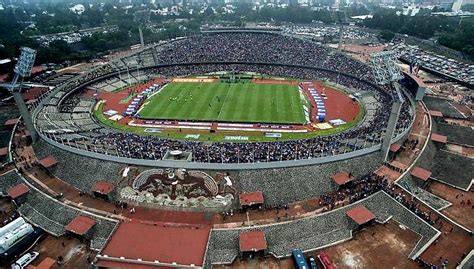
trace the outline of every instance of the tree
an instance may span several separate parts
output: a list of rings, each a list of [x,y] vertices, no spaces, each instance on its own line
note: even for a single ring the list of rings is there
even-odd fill
[[[391,32],[393,31],[386,30],[382,30],[379,36],[382,39],[387,41],[391,41],[395,36],[395,33]]]

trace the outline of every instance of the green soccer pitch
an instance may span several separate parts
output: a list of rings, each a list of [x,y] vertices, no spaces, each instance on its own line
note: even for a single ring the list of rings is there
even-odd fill
[[[245,83],[188,83],[172,82],[166,86],[158,93],[146,100],[139,113],[141,119],[193,120],[200,121],[239,122],[297,124],[304,124],[305,120],[302,102],[297,86],[293,85],[280,85]]]

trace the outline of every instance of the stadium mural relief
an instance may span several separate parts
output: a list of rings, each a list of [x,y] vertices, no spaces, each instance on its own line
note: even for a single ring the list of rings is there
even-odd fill
[[[134,179],[131,185],[123,187],[120,191],[120,201],[128,202],[153,206],[176,207],[194,209],[207,209],[224,210],[231,207],[235,197],[237,190],[233,187],[234,181],[229,175],[220,173],[213,177],[206,173],[201,171],[188,171],[184,169],[150,169],[142,172]]]

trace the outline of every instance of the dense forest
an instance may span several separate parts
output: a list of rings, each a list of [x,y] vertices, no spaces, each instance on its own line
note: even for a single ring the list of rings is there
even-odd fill
[[[365,20],[362,25],[371,28],[384,30],[383,33],[385,36],[389,36],[387,32],[399,33],[426,39],[432,38],[442,45],[462,52],[469,58],[474,59],[474,17],[458,17],[434,16],[427,14],[422,14],[415,16],[411,16],[397,15],[395,11],[391,10],[380,10],[374,14],[372,19]]]

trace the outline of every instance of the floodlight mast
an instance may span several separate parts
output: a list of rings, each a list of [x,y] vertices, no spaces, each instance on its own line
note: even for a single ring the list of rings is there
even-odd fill
[[[13,80],[11,84],[10,92],[11,92],[18,107],[23,120],[28,130],[33,141],[37,141],[38,135],[32,121],[31,116],[25,103],[21,95],[21,90],[24,77],[28,77],[31,75],[32,67],[33,67],[36,55],[36,51],[30,48],[26,47],[22,47],[20,56],[14,70],[15,75]],[[19,87],[16,87],[20,76],[21,80]]]
[[[139,29],[140,43],[142,48],[143,48],[145,44],[144,41],[142,27],[146,25],[146,23],[148,23],[150,19],[150,11],[148,10],[138,10],[140,11],[136,11],[134,15],[134,21],[138,23],[139,25]]]
[[[400,91],[400,86],[397,81],[403,78],[403,77],[399,68],[396,64],[396,56],[394,51],[382,51],[384,52],[375,53],[370,56],[370,62],[376,83],[380,85],[390,85],[395,91],[395,96],[392,95],[393,103],[389,119],[382,144],[382,161],[387,161],[393,135],[394,134],[400,113],[402,104],[404,100]]]
[[[344,24],[348,23],[347,22],[346,12],[341,10],[336,10],[335,13],[336,13],[336,17],[340,27],[339,32],[338,50],[341,51],[342,49],[343,38],[344,32]]]

